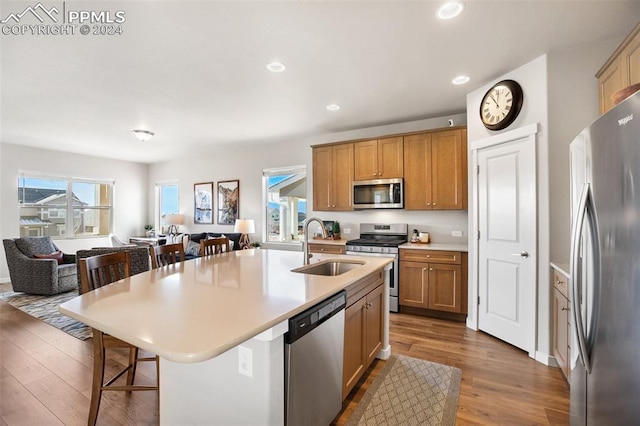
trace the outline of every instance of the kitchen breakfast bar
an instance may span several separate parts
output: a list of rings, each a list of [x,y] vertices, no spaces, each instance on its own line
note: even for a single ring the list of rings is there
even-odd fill
[[[160,357],[160,424],[257,424],[284,425],[285,368],[284,363],[284,336],[288,329],[288,319],[339,292],[370,275],[384,270],[384,302],[388,301],[390,259],[339,255],[314,255],[313,261],[320,263],[329,259],[357,263],[357,267],[335,276],[316,275],[291,271],[303,265],[303,253],[272,250],[252,249],[205,257],[178,263],[130,277],[75,298],[59,306],[62,313],[122,340],[154,353]],[[388,306],[384,306],[384,326],[382,346],[377,358],[387,359],[390,354],[388,331]]]

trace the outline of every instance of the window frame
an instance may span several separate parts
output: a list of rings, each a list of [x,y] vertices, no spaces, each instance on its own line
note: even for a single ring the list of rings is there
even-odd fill
[[[166,186],[175,186],[177,190],[177,211],[168,214],[180,214],[180,186],[178,180],[164,180],[155,182],[155,189],[154,222],[154,228],[157,234],[165,234],[165,225],[162,210],[162,188]]]
[[[305,214],[308,214],[309,209],[308,198],[308,173],[306,165],[296,165],[274,168],[267,168],[263,169],[262,178],[262,191],[263,195],[262,212],[262,239],[265,247],[272,246],[273,248],[300,247],[303,243],[302,239],[296,240],[273,241],[269,241],[269,192],[268,181],[269,177],[274,176],[290,174],[304,174],[305,184],[305,197],[306,209]],[[298,208],[298,213],[301,211]]]
[[[63,219],[64,223],[53,223],[52,225],[61,230],[61,235],[51,235],[50,238],[58,240],[86,239],[107,237],[113,230],[113,226],[115,202],[115,179],[81,178],[55,174],[50,174],[39,172],[23,171],[19,171],[17,179],[18,193],[18,198],[20,197],[20,192],[24,187],[24,180],[34,179],[39,180],[60,181],[64,183],[65,197],[66,201],[65,205],[53,206],[47,208],[47,217],[50,217],[49,212],[50,209],[56,209],[58,213],[56,219]],[[81,234],[77,235],[74,231],[74,214],[81,209],[74,205],[73,200],[73,187],[74,183],[84,183],[108,186],[108,198],[110,202],[108,205],[89,205],[82,208],[84,210],[88,209],[93,210],[108,211],[109,217],[106,232],[93,235]],[[42,209],[47,207],[38,206],[31,204],[21,203],[18,199],[19,221],[18,226],[21,235],[23,231],[23,226],[20,222],[23,216],[22,213],[23,209],[36,208]],[[25,235],[31,235],[32,230],[27,225],[25,228]]]

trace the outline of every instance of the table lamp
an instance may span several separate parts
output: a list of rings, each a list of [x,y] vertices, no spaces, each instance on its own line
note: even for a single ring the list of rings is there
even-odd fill
[[[172,236],[174,238],[179,233],[178,226],[183,224],[184,219],[182,214],[167,214],[165,217],[165,221],[169,226],[167,232],[167,234]]]
[[[250,240],[249,235],[255,233],[255,224],[254,220],[250,219],[239,219],[235,221],[234,233],[241,233],[242,235],[239,241],[241,249],[247,249],[251,248],[251,244]]]

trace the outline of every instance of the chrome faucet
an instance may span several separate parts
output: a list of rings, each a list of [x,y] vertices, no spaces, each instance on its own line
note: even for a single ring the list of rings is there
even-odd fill
[[[304,261],[304,265],[309,264],[309,259],[313,256],[309,253],[308,244],[309,224],[314,221],[318,222],[321,226],[323,238],[328,238],[328,233],[326,229],[322,220],[316,217],[312,217],[306,219],[304,226],[304,239],[303,243]]]

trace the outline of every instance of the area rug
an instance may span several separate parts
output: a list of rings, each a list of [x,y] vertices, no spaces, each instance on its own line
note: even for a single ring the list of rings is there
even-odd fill
[[[8,303],[18,309],[79,339],[85,340],[92,336],[91,328],[84,324],[60,313],[58,309],[59,305],[79,295],[76,289],[71,291],[50,296],[42,295],[33,295],[17,292],[8,292],[0,294],[0,299]]]
[[[392,355],[376,377],[347,422],[347,426],[402,425],[455,425],[456,414],[462,371],[457,368],[401,355]]]

